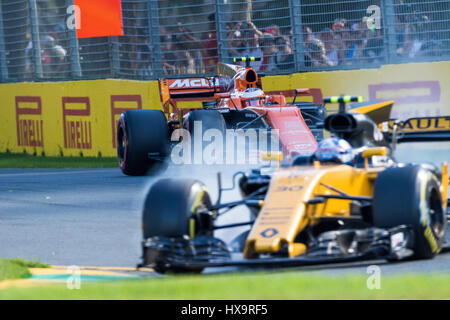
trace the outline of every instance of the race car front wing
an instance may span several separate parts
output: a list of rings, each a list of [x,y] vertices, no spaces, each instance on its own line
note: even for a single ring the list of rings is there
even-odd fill
[[[234,266],[260,268],[275,267],[290,267],[337,263],[354,262],[364,260],[378,259],[399,260],[409,257],[413,254],[412,248],[413,244],[413,230],[407,226],[401,226],[391,229],[370,228],[364,229],[349,229],[334,231],[330,231],[320,234],[311,245],[307,253],[296,257],[288,257],[280,255],[262,255],[258,258],[252,259],[232,259],[232,251],[225,242],[217,238],[206,236],[200,236],[192,239],[188,237],[182,238],[174,238],[154,237],[146,239],[142,242],[143,252],[143,261],[138,267],[146,266],[154,268],[159,271],[180,269],[185,270],[197,270],[209,267],[221,267]]]

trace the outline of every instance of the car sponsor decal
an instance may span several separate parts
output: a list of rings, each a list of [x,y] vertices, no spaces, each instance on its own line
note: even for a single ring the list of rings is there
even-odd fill
[[[168,80],[169,85],[169,89],[181,89],[200,88],[211,88],[215,86],[213,85],[218,85],[218,81],[214,82],[206,78],[188,78],[184,79],[180,79]]]
[[[278,235],[278,231],[274,228],[270,228],[266,229],[259,234],[265,238],[270,238],[276,235],[277,233]]]

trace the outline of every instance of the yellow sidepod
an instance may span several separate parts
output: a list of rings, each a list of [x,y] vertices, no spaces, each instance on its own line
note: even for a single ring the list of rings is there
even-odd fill
[[[244,258],[253,258],[259,254],[274,253],[286,248],[290,257],[300,255],[306,251],[306,245],[299,243],[294,243],[296,236],[307,226],[318,222],[321,217],[341,216],[345,217],[350,215],[350,200],[329,199],[324,203],[308,204],[308,201],[315,198],[319,195],[326,195],[343,193],[354,196],[373,196],[373,183],[378,170],[368,169],[360,169],[345,165],[331,165],[323,166],[319,165],[314,167],[293,167],[279,170],[272,177],[270,187],[265,199],[264,205],[259,214],[247,239],[244,254]]]

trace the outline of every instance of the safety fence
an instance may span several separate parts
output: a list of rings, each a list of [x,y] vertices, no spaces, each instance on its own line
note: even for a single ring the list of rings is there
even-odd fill
[[[74,4],[74,0],[3,0],[0,5],[0,82],[112,78],[149,80],[164,77],[175,77],[189,75],[214,75],[218,62],[231,63],[234,56],[253,56],[262,58],[251,65],[258,71],[267,75],[314,71],[367,68],[372,68],[387,64],[450,60],[450,1],[444,0],[300,0],[121,0],[122,10],[123,36],[101,37],[77,39],[76,30],[68,28],[67,22],[70,16],[68,8]]]

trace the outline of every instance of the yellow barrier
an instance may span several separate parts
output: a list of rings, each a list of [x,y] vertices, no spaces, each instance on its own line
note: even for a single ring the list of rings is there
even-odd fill
[[[23,152],[51,155],[92,156],[112,156],[116,155],[115,146],[115,134],[117,119],[122,111],[133,108],[148,108],[154,109],[161,108],[158,85],[156,81],[146,82],[117,80],[94,80],[90,81],[53,82],[45,83],[24,83],[4,84],[0,85],[1,108],[3,119],[3,124],[0,128],[0,151]]]
[[[108,80],[100,80],[60,82],[0,84],[1,109],[3,122],[0,128],[0,151],[22,152],[51,155],[115,156],[115,129],[117,120],[121,112],[131,108],[162,109],[157,81]],[[418,116],[450,115],[450,92],[444,88],[450,88],[450,62],[434,62],[384,66],[378,69],[306,73],[280,76],[270,76],[262,78],[264,91],[280,91],[298,88],[312,88],[310,99],[320,103],[323,96],[346,94],[362,95],[365,100],[395,100],[392,117],[401,119]],[[199,102],[178,102],[178,107],[183,108],[202,107]]]
[[[369,69],[342,71],[305,73],[282,76],[263,77],[263,88],[273,90],[282,90],[298,88],[318,88],[319,95],[328,96],[345,94],[352,95],[362,95],[364,100],[395,100],[394,107],[391,114],[391,118],[404,119],[421,116],[450,115],[450,91],[446,89],[450,87],[450,62],[417,63],[392,65],[387,65],[377,69]]]

